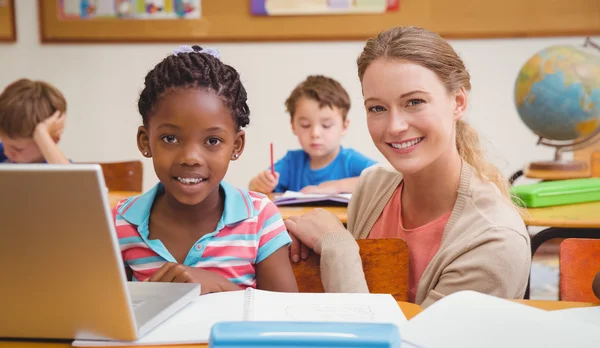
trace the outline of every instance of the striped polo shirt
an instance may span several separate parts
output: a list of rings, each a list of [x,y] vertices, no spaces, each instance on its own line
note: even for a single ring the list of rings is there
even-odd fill
[[[183,264],[192,267],[199,267],[220,274],[234,283],[243,287],[256,287],[255,265],[261,262],[277,250],[290,244],[291,240],[276,206],[265,195],[236,188],[222,181],[221,186],[225,194],[224,211],[214,232],[202,236],[190,250]],[[134,196],[119,202],[113,210],[115,224],[124,263],[133,271],[133,281],[141,281],[147,279],[167,262],[177,262],[159,239],[150,239],[148,226],[151,208],[156,196],[164,191],[164,186],[159,183],[149,191],[139,196]]]

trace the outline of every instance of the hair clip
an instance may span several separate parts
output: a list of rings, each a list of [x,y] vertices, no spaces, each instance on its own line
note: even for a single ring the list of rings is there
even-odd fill
[[[176,56],[181,53],[197,53],[208,54],[220,60],[221,56],[219,50],[215,48],[201,48],[201,51],[196,51],[193,47],[186,45],[182,45],[173,51],[173,54]]]

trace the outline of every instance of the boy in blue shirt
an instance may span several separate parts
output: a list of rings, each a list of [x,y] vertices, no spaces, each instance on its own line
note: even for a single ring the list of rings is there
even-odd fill
[[[250,183],[250,190],[265,193],[291,191],[299,191],[305,193],[352,193],[362,171],[376,162],[354,150],[340,146],[341,139],[345,134],[349,124],[347,114],[350,108],[350,99],[344,88],[336,81],[330,78],[318,75],[310,76],[296,87],[286,101],[286,108],[291,117],[291,126],[303,149],[289,151],[284,158],[274,164],[275,176],[268,170],[259,173]]]
[[[66,101],[61,92],[50,84],[40,81],[33,81],[26,79],[20,79],[7,86],[0,96],[0,163],[41,163],[68,164],[69,160],[62,152],[57,144],[64,130],[65,124]]]

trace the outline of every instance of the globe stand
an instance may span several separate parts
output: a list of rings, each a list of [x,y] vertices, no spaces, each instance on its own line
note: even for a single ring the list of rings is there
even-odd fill
[[[554,180],[578,178],[590,176],[588,163],[580,161],[568,160],[563,159],[564,152],[569,151],[573,151],[587,146],[591,143],[599,139],[595,139],[600,133],[600,125],[588,136],[573,140],[567,141],[554,141],[540,137],[538,141],[538,145],[544,145],[556,148],[554,159],[553,161],[544,161],[532,162],[529,166],[526,176],[532,178],[537,178],[549,180]]]

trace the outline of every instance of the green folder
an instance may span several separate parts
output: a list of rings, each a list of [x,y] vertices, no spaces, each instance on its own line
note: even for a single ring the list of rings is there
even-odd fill
[[[530,208],[534,208],[561,205],[600,201],[600,178],[584,178],[577,179],[549,181],[532,184],[512,186],[511,191],[514,196],[513,199],[516,204]]]

